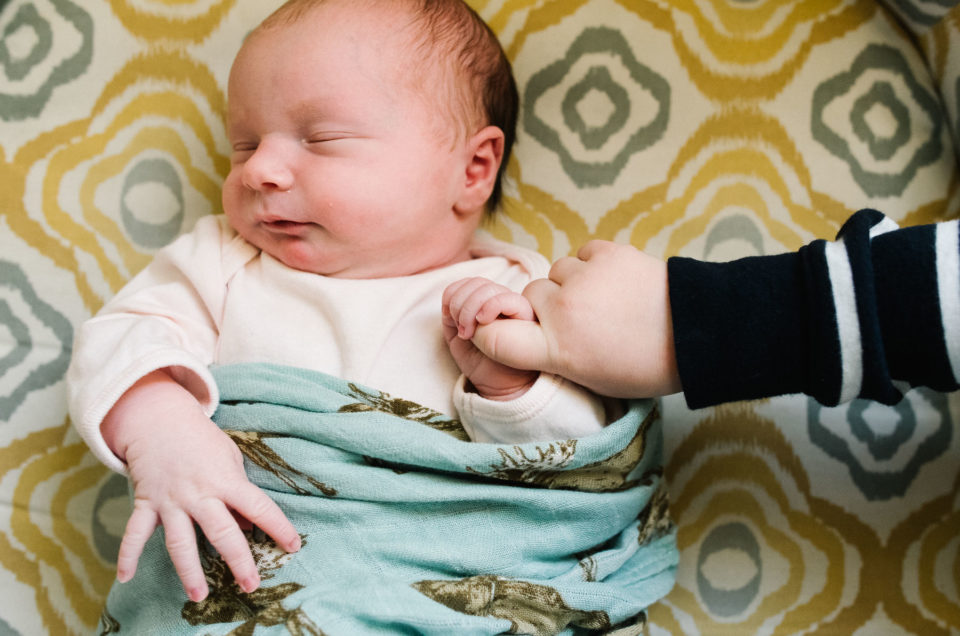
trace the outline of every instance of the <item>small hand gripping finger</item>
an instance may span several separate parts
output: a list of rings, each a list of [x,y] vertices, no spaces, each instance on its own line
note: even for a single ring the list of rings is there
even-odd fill
[[[502,316],[511,319],[530,321],[536,320],[536,316],[530,302],[522,295],[502,287],[502,291],[485,301],[476,315],[476,322],[481,325],[487,325]]]
[[[443,295],[443,305],[446,307],[452,305],[459,306],[464,298],[468,297],[473,291],[489,282],[488,279],[480,277],[472,277],[459,280],[449,284],[445,289]]]
[[[453,324],[458,323],[458,319],[461,308],[465,300],[472,294],[474,290],[485,282],[485,279],[475,277],[471,278],[462,279],[448,285],[445,289],[442,298],[442,307],[444,320],[449,316]]]
[[[471,339],[477,324],[477,315],[485,303],[505,291],[509,291],[508,288],[483,278],[476,277],[460,281],[447,288],[450,294],[445,294],[444,303],[447,310],[458,326],[458,336],[463,339]]]

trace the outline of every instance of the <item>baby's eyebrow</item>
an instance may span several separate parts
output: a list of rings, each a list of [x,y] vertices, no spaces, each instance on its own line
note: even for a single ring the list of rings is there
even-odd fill
[[[249,126],[241,122],[232,121],[229,117],[228,119],[226,129],[227,138],[230,140],[234,140],[240,138],[247,137],[253,134]]]
[[[316,99],[306,100],[297,103],[292,106],[290,111],[297,120],[306,121],[321,119],[330,114],[329,100],[317,97]]]

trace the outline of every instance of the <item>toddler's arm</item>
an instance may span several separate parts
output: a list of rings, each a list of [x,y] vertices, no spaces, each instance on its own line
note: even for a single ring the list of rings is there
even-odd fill
[[[501,317],[530,321],[537,319],[531,305],[522,295],[504,286],[483,278],[476,277],[455,282],[446,288],[443,297],[442,315],[444,336],[454,359],[477,393],[488,399],[502,401],[514,399],[523,395],[533,384],[539,375],[537,371],[515,369],[492,360],[476,348],[471,341],[477,326],[488,324]]]
[[[206,597],[208,589],[199,559],[194,523],[198,525],[230,568],[240,588],[249,593],[259,586],[259,575],[240,525],[256,524],[289,552],[300,548],[299,535],[277,505],[261,490],[249,482],[244,472],[242,456],[234,442],[208,418],[194,396],[171,378],[165,370],[158,370],[139,380],[116,403],[100,425],[105,442],[118,457],[126,462],[134,487],[134,509],[127,524],[118,555],[118,580],[124,582],[132,578],[144,546],[158,525],[163,526],[167,550],[190,599],[196,602]]]

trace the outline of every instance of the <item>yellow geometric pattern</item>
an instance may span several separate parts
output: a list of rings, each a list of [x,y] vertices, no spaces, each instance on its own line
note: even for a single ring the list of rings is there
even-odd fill
[[[927,223],[960,216],[960,2],[905,0],[470,0],[497,33],[513,63],[524,105],[502,213],[487,231],[558,259],[594,237],[631,243],[657,256],[683,255],[713,260],[793,250],[816,238],[831,238],[854,210],[874,206],[902,224]],[[156,249],[219,208],[219,186],[229,167],[224,122],[226,72],[243,36],[281,0],[9,0],[0,3],[0,462],[0,634],[68,634],[92,631],[113,578],[113,563],[126,512],[126,484],[94,461],[66,421],[63,375],[75,329],[149,260]],[[952,423],[960,420],[960,396],[913,392],[896,408],[857,404],[827,409],[796,396],[690,412],[677,397],[663,400],[668,477],[682,560],[674,591],[650,610],[652,633],[689,634],[901,633],[944,634],[960,632],[960,442]],[[864,429],[901,440],[893,454],[880,456],[864,441]]]

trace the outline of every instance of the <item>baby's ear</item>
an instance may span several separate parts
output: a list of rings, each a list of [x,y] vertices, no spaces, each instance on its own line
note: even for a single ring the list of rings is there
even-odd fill
[[[464,187],[454,209],[461,213],[470,213],[483,209],[493,190],[504,153],[504,134],[500,128],[495,126],[487,126],[471,137],[465,147],[466,159]]]

